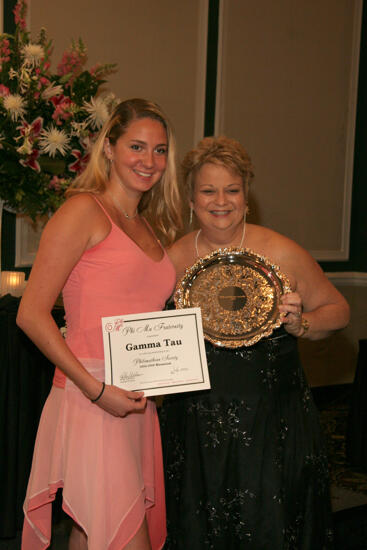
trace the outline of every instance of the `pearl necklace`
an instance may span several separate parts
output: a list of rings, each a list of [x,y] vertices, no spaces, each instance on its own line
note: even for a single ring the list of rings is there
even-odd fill
[[[115,207],[120,213],[121,210],[126,219],[131,220],[135,218],[137,216],[138,212],[138,208],[137,207],[134,214],[130,216],[122,207],[123,206],[119,205],[114,196],[110,191],[108,188],[107,190],[106,190],[112,201]]]
[[[200,257],[198,250],[198,238],[202,230],[200,229],[199,229],[196,235],[195,240],[195,249],[197,257]],[[241,241],[240,240],[239,248],[243,248],[242,247],[244,241],[246,226],[246,222],[244,221],[243,225],[243,229]],[[224,246],[220,248],[227,248],[227,246]]]

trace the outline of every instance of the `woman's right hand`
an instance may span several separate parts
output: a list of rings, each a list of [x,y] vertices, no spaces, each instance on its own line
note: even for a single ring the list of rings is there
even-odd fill
[[[112,385],[106,385],[102,395],[102,396],[94,403],[112,415],[118,417],[123,417],[130,413],[143,411],[146,406],[146,399],[143,392],[135,392],[122,389]]]

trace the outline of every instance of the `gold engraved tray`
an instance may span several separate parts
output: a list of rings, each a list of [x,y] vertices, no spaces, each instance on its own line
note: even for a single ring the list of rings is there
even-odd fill
[[[177,308],[201,307],[204,337],[215,345],[230,348],[253,345],[262,338],[268,336],[282,324],[278,304],[283,293],[291,292],[290,284],[286,276],[280,272],[279,268],[268,260],[248,249],[238,248],[227,248],[217,250],[199,260],[192,266],[186,269],[185,275],[177,284],[174,299]]]

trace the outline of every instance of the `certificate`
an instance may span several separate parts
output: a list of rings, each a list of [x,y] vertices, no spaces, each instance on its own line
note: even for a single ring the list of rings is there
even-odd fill
[[[145,396],[151,396],[200,390],[210,389],[210,384],[205,349],[200,308],[189,308],[182,310],[164,311],[108,317],[102,317],[102,323],[105,363],[105,382],[132,391],[144,391]]]

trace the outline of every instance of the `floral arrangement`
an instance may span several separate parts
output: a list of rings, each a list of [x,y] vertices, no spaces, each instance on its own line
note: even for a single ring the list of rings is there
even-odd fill
[[[100,87],[105,81],[105,77],[116,70],[116,64],[99,64],[89,70],[84,69],[87,59],[87,50],[82,40],[73,43],[64,53],[54,75],[50,68],[50,59],[52,52],[52,40],[48,39],[45,29],[41,29],[37,39],[32,42],[25,21],[27,0],[18,0],[14,9],[15,34],[0,34],[0,197],[8,207],[33,217],[55,211],[64,199],[64,192],[73,180],[84,168],[88,160],[91,143],[117,101],[113,94],[100,94]]]

